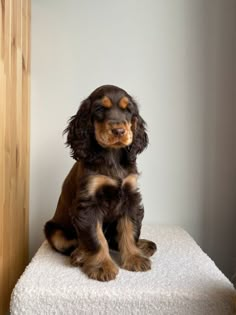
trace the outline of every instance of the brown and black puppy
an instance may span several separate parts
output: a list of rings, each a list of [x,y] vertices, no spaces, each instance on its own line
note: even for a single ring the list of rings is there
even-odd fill
[[[64,182],[54,217],[45,224],[45,235],[52,247],[62,253],[71,255],[71,263],[81,267],[88,277],[102,281],[108,281],[114,279],[118,273],[118,269],[109,254],[109,248],[119,250],[121,258],[121,267],[131,271],[145,271],[151,269],[150,256],[156,251],[156,244],[150,241],[139,239],[144,210],[141,201],[141,196],[137,186],[138,173],[136,163],[136,156],[148,146],[148,138],[145,128],[145,123],[139,114],[137,104],[127,92],[120,88],[110,85],[106,85],[98,88],[82,103],[76,115],[71,118],[65,132],[67,136],[67,143],[70,147],[72,156],[76,161]]]

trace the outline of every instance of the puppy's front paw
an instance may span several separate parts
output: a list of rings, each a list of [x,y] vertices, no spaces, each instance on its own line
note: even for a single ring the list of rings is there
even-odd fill
[[[143,255],[149,257],[151,256],[156,252],[157,248],[156,244],[154,242],[147,240],[143,239],[139,239],[137,243],[137,247],[141,250]]]
[[[89,278],[100,281],[109,281],[115,279],[118,273],[118,269],[116,265],[111,261],[110,260],[106,260],[99,265],[97,266],[91,266],[87,268],[85,266],[84,271],[88,276]]]
[[[86,257],[85,252],[78,248],[77,248],[72,252],[70,257],[71,263],[73,266],[77,266],[82,267],[86,260]]]
[[[151,262],[149,258],[143,256],[136,254],[138,255],[133,255],[129,257],[126,258],[122,265],[122,268],[131,271],[146,271],[151,269]]]

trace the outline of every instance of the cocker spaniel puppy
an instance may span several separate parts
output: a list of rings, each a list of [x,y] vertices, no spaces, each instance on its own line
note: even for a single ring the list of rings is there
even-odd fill
[[[145,123],[139,114],[137,105],[133,98],[123,89],[110,85],[106,85],[98,88],[86,99],[82,103],[76,115],[72,116],[66,129],[68,145],[71,149],[71,155],[77,161],[72,168],[64,182],[54,217],[46,223],[44,229],[47,240],[55,250],[71,256],[71,263],[82,268],[89,278],[104,281],[114,280],[118,272],[117,266],[113,261],[109,253],[109,248],[120,251],[121,267],[131,271],[148,271],[151,267],[150,257],[156,250],[156,246],[153,242],[139,238],[144,212],[140,193],[137,186],[138,171],[136,164],[136,156],[148,146],[148,138],[145,128]]]

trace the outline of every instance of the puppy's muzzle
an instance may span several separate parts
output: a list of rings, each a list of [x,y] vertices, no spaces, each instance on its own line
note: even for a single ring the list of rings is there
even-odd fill
[[[109,119],[108,123],[111,129],[110,129],[113,135],[117,137],[121,137],[125,135],[127,131],[125,128],[127,122],[126,121],[110,120]]]

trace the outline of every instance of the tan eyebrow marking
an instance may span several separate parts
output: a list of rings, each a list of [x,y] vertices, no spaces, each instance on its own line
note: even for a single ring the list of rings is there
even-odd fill
[[[123,109],[127,108],[129,101],[130,100],[126,97],[122,97],[119,102],[119,107]]]
[[[102,99],[102,105],[107,108],[111,108],[112,107],[112,103],[110,99],[106,96],[105,95]]]

